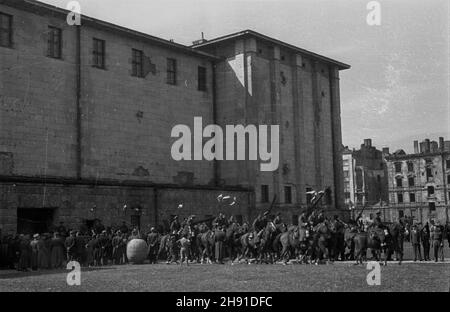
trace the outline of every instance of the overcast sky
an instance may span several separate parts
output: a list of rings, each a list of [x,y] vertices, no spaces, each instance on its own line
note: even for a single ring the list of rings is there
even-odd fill
[[[364,138],[372,138],[376,147],[389,146],[391,150],[402,148],[411,151],[413,139],[423,139],[426,134],[437,140],[437,135],[443,135],[450,141],[450,87],[449,76],[450,8],[448,0],[379,0],[381,7],[381,26],[369,26],[366,21],[368,0],[243,0],[237,1],[205,0],[79,0],[84,14],[180,43],[189,44],[204,32],[206,40],[245,29],[251,29],[300,47],[350,64],[352,68],[341,73],[341,95],[343,143],[351,147],[359,147]],[[61,7],[66,7],[68,0],[42,0]]]

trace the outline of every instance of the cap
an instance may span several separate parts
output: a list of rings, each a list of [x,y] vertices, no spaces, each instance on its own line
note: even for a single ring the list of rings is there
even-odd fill
[[[39,234],[35,234],[34,233],[33,238],[38,238],[39,236]]]

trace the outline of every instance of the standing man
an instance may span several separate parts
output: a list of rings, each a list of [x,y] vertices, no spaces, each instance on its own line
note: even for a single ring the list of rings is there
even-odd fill
[[[423,246],[424,256],[424,260],[426,261],[430,261],[430,228],[428,222],[427,222],[420,231],[421,235],[421,242]]]
[[[75,260],[75,251],[76,253],[75,244],[75,231],[71,230],[69,235],[70,236],[65,239],[65,244],[67,259],[68,262]]]
[[[159,235],[157,232],[155,227],[152,227],[147,237],[148,251],[148,257],[150,261],[150,264],[158,262],[157,261],[157,255],[159,248],[158,244],[159,240]]]
[[[180,231],[181,226],[178,220],[178,216],[176,215],[173,220],[170,225],[170,232],[173,233],[178,233],[179,229]]]
[[[415,263],[419,257],[419,261],[423,261],[421,253],[420,244],[421,233],[420,232],[417,227],[418,226],[414,224],[412,227],[410,234],[410,241],[412,245],[414,252],[414,261]]]
[[[440,225],[439,221],[435,221],[431,228],[431,238],[433,243],[433,247],[435,262],[439,262],[439,256],[442,252],[442,261],[444,260],[443,257],[443,230],[441,226]]]

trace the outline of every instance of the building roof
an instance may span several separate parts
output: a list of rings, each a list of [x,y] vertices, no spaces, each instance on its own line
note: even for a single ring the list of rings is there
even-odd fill
[[[205,47],[233,39],[240,38],[255,37],[261,40],[275,44],[304,55],[310,56],[312,58],[320,60],[324,62],[333,64],[337,66],[341,70],[349,69],[352,67],[349,65],[335,60],[315,53],[295,46],[279,40],[274,38],[272,38],[252,30],[246,30],[215,38],[211,40],[207,40],[197,44],[192,45],[193,48]]]
[[[81,26],[86,25],[93,27],[107,30],[133,37],[138,39],[169,48],[175,49],[189,54],[205,58],[214,59],[214,60],[221,59],[215,56],[172,41],[153,36],[127,28],[90,17],[82,14],[81,17]],[[0,4],[5,5],[19,9],[25,10],[32,13],[41,14],[50,14],[54,16],[59,16],[65,19],[70,12],[70,11],[51,5],[34,0],[0,0]]]

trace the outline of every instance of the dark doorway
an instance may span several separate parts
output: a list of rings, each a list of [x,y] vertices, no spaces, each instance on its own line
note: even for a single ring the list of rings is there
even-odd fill
[[[53,223],[54,217],[54,209],[46,208],[17,208],[17,233],[22,234],[28,234],[43,233],[48,232]]]

